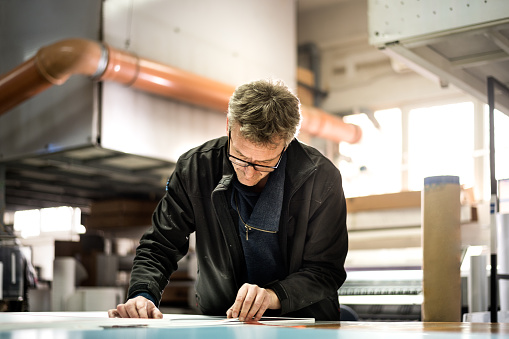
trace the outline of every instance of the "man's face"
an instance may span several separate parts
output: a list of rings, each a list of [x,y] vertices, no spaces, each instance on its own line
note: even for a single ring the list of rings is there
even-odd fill
[[[236,126],[231,129],[230,150],[230,155],[250,163],[266,166],[276,166],[281,156],[284,149],[284,143],[281,139],[277,147],[256,145],[245,139],[240,136],[240,127]],[[240,183],[261,190],[266,184],[270,172],[266,172],[257,170],[252,166],[243,167],[238,165],[234,162],[232,162],[235,172]]]

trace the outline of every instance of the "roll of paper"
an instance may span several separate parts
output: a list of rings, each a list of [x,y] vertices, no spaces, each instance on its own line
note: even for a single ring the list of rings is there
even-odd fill
[[[488,311],[488,292],[487,269],[486,271],[487,263],[486,255],[470,256],[470,274],[468,280],[468,297],[469,313],[478,312],[484,312]]]
[[[461,248],[460,217],[460,193],[459,176],[438,176],[425,178],[421,201],[423,264],[423,291],[422,320],[426,322],[461,322],[461,278],[460,274]]]
[[[76,275],[76,259],[72,257],[57,257],[54,261],[52,291],[52,311],[67,311],[67,303],[71,296],[75,293]]]
[[[498,269],[498,274],[509,274],[509,214],[497,214],[497,247]],[[500,311],[509,311],[509,280],[505,279],[500,279],[499,283]]]

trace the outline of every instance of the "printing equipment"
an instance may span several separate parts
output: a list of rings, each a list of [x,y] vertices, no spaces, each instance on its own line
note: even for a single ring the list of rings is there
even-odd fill
[[[2,237],[0,240],[0,307],[3,311],[19,311],[23,310],[22,304],[26,299],[26,264],[25,257],[20,246],[16,243],[15,238],[9,237]]]
[[[369,321],[417,321],[421,320],[421,307],[423,299],[422,288],[422,270],[418,269],[401,269],[397,270],[380,270],[348,271],[348,278],[344,284],[339,290],[339,302],[352,308],[357,314],[360,320]]]

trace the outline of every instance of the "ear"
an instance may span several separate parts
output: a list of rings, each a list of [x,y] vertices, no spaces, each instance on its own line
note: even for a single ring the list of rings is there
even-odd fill
[[[230,134],[229,133],[229,126],[228,128],[229,124],[228,117],[226,119],[226,135]]]

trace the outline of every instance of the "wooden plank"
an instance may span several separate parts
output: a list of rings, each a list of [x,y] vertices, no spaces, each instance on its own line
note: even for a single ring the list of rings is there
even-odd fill
[[[421,207],[421,191],[406,191],[404,192],[359,197],[347,198],[346,200],[348,212],[368,211],[373,210],[394,209],[416,207]]]
[[[340,323],[322,324],[318,323],[307,327],[320,328],[328,328],[332,329],[336,328],[342,330],[350,330],[352,334],[356,331],[360,333],[369,331],[373,333],[373,338],[378,338],[377,332],[387,334],[391,333],[396,334],[409,333],[407,334],[427,333],[431,339],[436,337],[431,334],[434,332],[440,332],[436,334],[450,333],[448,337],[455,338],[452,333],[462,334],[457,338],[462,338],[474,333],[481,333],[491,335],[490,338],[501,338],[504,333],[504,339],[509,332],[509,323],[479,323],[457,322],[347,322],[343,321]],[[409,338],[414,338],[414,336],[409,336]]]
[[[147,227],[151,225],[151,217],[152,213],[148,213],[126,214],[116,213],[118,214],[104,215],[90,215],[86,220],[86,228],[95,229],[97,230],[113,228],[134,227]]]
[[[151,214],[154,210],[157,205],[158,201],[146,201],[142,200],[122,199],[111,199],[113,200],[96,201],[92,202],[90,215],[103,215],[112,214],[127,213],[131,214],[138,213],[147,214],[145,213]]]

